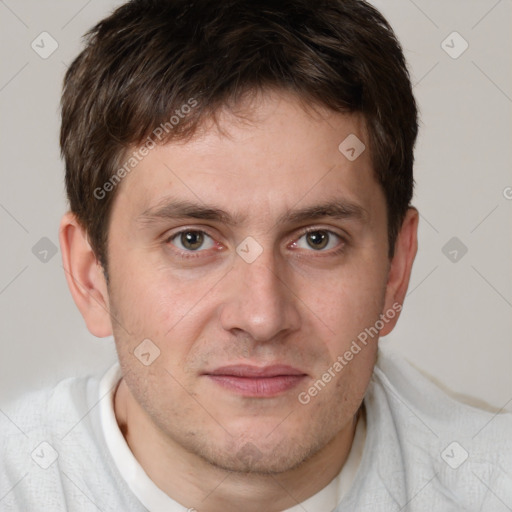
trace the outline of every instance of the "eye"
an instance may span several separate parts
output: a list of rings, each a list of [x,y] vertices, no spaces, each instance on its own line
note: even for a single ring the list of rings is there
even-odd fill
[[[304,249],[313,249],[319,252],[327,252],[327,250],[332,249],[339,245],[340,240],[343,247],[343,239],[338,235],[332,231],[320,229],[309,229],[303,233],[300,238],[291,245],[294,247]],[[337,238],[338,243],[335,242]]]
[[[201,248],[205,249],[212,249],[215,245],[213,239],[206,233],[204,231],[187,229],[174,234],[166,240],[169,244],[170,242],[183,252],[202,252],[197,250]],[[210,239],[210,243],[205,247],[205,240]]]

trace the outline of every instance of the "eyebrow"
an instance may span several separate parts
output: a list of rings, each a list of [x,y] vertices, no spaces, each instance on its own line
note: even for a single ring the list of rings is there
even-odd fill
[[[163,220],[192,219],[211,220],[231,226],[237,226],[247,221],[247,215],[238,214],[234,215],[213,205],[202,203],[196,203],[181,199],[167,198],[159,204],[146,210],[137,217],[137,223],[144,225]],[[291,224],[326,218],[330,218],[339,220],[352,219],[361,221],[368,219],[368,211],[358,204],[339,198],[334,198],[317,204],[288,211],[281,215],[276,221],[276,225]]]

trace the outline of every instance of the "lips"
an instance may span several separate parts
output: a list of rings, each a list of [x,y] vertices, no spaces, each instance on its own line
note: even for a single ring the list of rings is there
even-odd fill
[[[214,370],[206,372],[204,375],[221,387],[237,394],[250,397],[273,397],[290,390],[297,386],[307,375],[303,371],[287,365],[273,365],[264,367],[260,367],[249,365],[231,365],[218,368]]]
[[[306,375],[302,371],[287,365],[273,365],[264,367],[260,367],[248,365],[232,365],[228,366],[225,366],[206,373],[209,375],[226,375],[238,377],[255,378],[259,378],[292,375],[296,376],[299,375]]]

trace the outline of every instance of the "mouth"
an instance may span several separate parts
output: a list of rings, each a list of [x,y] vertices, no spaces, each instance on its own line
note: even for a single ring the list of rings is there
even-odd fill
[[[203,374],[217,385],[232,392],[243,396],[250,397],[270,398],[284,393],[298,386],[308,375],[301,370],[285,365],[276,365],[261,367],[246,365],[232,365],[218,368]]]

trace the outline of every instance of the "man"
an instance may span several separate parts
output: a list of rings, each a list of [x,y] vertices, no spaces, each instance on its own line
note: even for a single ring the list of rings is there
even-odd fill
[[[378,348],[378,338],[392,331],[402,307],[417,246],[418,212],[411,206],[413,149],[417,133],[417,112],[402,51],[389,25],[373,7],[359,0],[228,1],[132,0],[90,31],[85,49],[70,66],[63,86],[61,139],[70,209],[61,222],[60,241],[68,285],[91,333],[99,337],[114,336],[120,362],[101,376],[63,381],[53,389],[33,393],[11,407],[2,421],[1,510],[199,511],[213,512],[243,509],[248,512],[378,510],[512,510],[512,415],[486,413],[452,401],[402,360]]]

